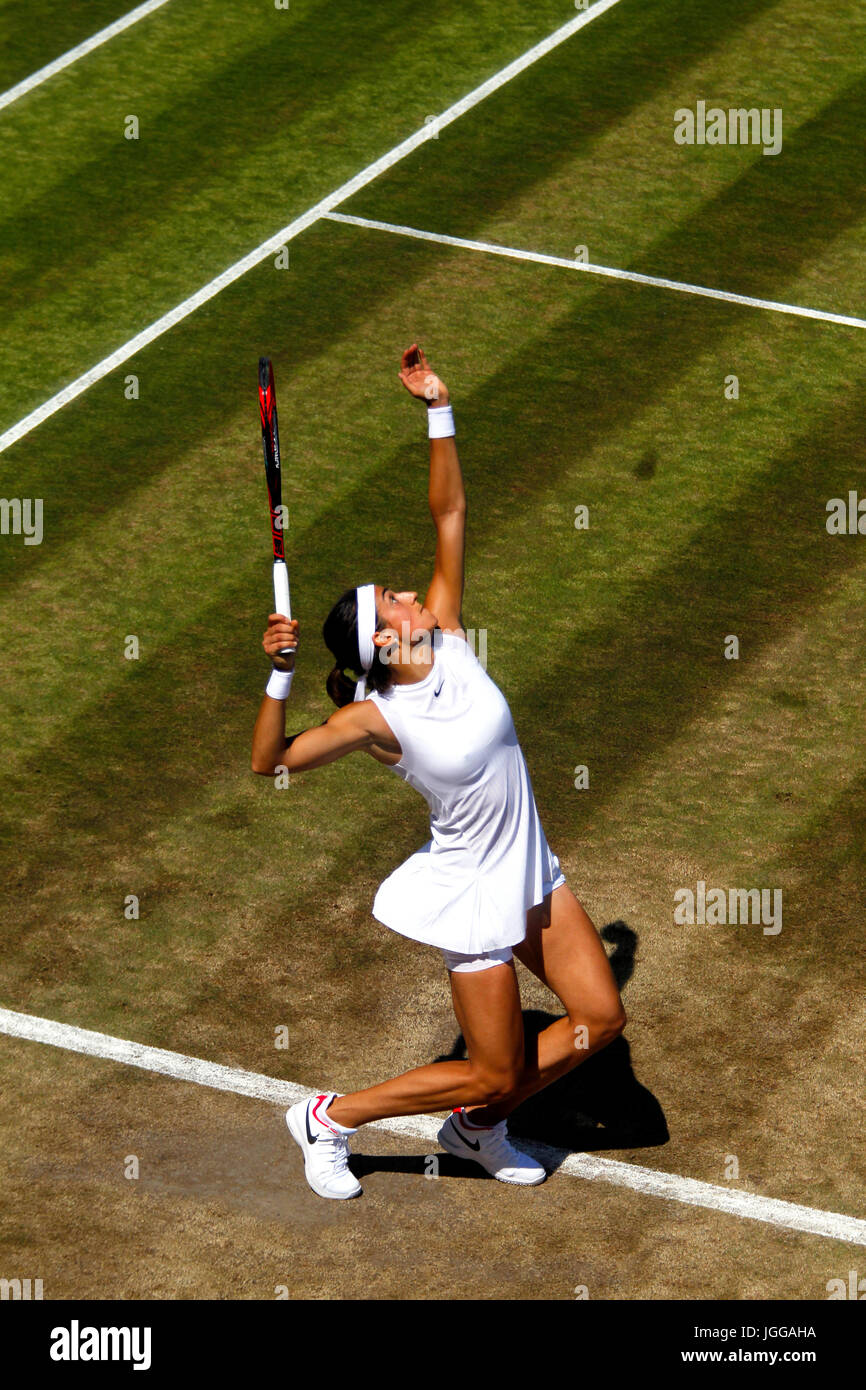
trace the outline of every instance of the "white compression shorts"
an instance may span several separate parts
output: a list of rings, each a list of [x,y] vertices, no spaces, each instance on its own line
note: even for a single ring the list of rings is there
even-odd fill
[[[467,972],[481,970],[512,961],[512,947],[503,948],[473,955],[460,953],[442,949],[441,952],[448,972]]]

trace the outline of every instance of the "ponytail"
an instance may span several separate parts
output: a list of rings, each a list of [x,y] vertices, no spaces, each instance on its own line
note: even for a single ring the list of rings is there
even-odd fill
[[[337,662],[327,677],[326,685],[327,695],[340,708],[354,701],[356,683],[363,671],[359,650],[357,628],[357,591],[353,588],[345,591],[330,612],[323,625],[323,639]],[[384,692],[392,682],[392,670],[381,661],[380,648],[376,647],[372,665],[366,675],[366,686],[368,691]],[[382,630],[385,625],[377,614],[376,632]]]
[[[335,705],[342,707],[354,701],[356,682],[348,677],[339,666],[335,665],[327,677],[326,686],[327,693]]]

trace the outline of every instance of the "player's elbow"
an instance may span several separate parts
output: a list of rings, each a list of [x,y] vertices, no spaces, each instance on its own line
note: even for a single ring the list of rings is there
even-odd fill
[[[265,776],[272,776],[276,770],[278,763],[274,758],[265,758],[254,751],[251,758],[251,769],[254,774]]]
[[[430,508],[433,519],[437,523],[451,519],[459,524],[465,525],[468,510],[465,495],[462,493],[444,502],[430,498]]]

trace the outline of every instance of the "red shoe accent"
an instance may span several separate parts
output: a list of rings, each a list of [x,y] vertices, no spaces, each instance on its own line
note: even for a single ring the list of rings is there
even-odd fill
[[[313,1106],[312,1113],[320,1124],[330,1129],[335,1133],[337,1132],[327,1119],[318,1115],[317,1111],[322,1102],[328,1100],[328,1096],[325,1094],[317,1096],[317,1104]]]

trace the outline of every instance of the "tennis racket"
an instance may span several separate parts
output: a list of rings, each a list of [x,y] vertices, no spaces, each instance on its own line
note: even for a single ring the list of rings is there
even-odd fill
[[[278,421],[273,366],[270,358],[260,357],[258,372],[258,387],[264,460],[270,508],[273,555],[273,579],[275,612],[291,619],[289,580],[285,556],[283,520],[281,464]],[[286,659],[295,657],[293,649],[287,648],[279,653]]]

